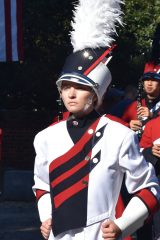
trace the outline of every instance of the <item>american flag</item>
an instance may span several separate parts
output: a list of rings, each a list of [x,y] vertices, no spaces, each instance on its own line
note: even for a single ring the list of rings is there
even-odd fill
[[[23,55],[22,36],[22,0],[0,0],[0,62],[23,61]]]

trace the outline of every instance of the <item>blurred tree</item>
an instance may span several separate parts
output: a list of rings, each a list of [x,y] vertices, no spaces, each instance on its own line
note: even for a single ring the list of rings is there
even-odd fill
[[[24,41],[25,61],[22,63],[0,63],[0,74],[1,78],[0,85],[0,92],[1,100],[0,107],[10,109],[33,109],[44,110],[56,108],[56,101],[58,94],[55,86],[55,82],[60,72],[66,57],[72,50],[69,37],[70,26],[70,22],[72,15],[73,1],[69,0],[23,0],[23,31]],[[118,47],[110,64],[111,70],[113,77],[113,83],[120,88],[124,88],[128,84],[132,84],[136,85],[139,78],[143,72],[144,64],[149,56],[152,42],[152,38],[156,27],[160,20],[159,14],[160,10],[160,0],[126,0],[123,6],[124,16],[123,15],[124,26],[117,29],[118,35],[116,40]]]
[[[160,21],[160,14],[159,16],[160,8],[160,0],[125,0],[125,4],[123,6],[124,15],[123,19],[124,25],[123,27],[118,29],[118,36],[117,40],[119,48],[118,53],[115,59],[115,63],[113,63],[113,75],[115,82],[118,86],[124,87],[129,83],[133,84],[137,84],[139,78],[143,72],[144,65],[150,56],[151,48],[154,32],[157,26]]]

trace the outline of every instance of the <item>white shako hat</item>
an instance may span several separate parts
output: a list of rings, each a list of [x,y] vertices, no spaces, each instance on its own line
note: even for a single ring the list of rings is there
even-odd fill
[[[73,29],[71,33],[71,41],[73,48],[73,53],[67,57],[63,68],[59,78],[56,83],[59,91],[61,89],[62,81],[68,81],[75,82],[79,84],[90,86],[96,94],[98,99],[96,107],[100,105],[103,97],[110,83],[111,83],[112,77],[107,65],[110,60],[112,56],[112,51],[115,47],[113,36],[116,32],[115,23],[118,23],[122,25],[121,17],[122,13],[120,6],[121,0],[79,0],[79,3],[75,7],[73,20],[71,23]]]
[[[111,50],[113,47],[104,51],[104,49],[85,49],[72,54],[67,58],[60,76],[56,83],[58,87],[58,89],[61,89],[61,85],[63,80],[74,82],[91,87],[93,89],[97,96],[97,105],[98,107],[101,103],[103,96],[105,93],[107,88],[111,82],[112,78],[111,74],[108,68],[105,64],[105,63],[110,57]],[[107,58],[104,56],[108,55]]]

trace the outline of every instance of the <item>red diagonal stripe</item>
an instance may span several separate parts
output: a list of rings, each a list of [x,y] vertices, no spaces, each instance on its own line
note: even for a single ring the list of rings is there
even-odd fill
[[[87,76],[100,62],[105,58],[103,57],[106,57],[113,49],[114,47],[115,49],[116,45],[114,45],[108,49],[94,62],[83,74]]]
[[[55,197],[54,196],[54,200],[55,208],[58,208],[61,204],[74,195],[79,192],[83,189],[87,187],[88,187],[88,183],[87,185],[89,179],[89,175],[90,174],[86,175],[87,176],[83,178],[79,181],[67,189],[60,193]],[[85,183],[86,181],[86,185]]]
[[[77,143],[75,148],[75,144],[68,152],[54,160],[50,165],[49,168],[50,172],[51,172],[58,167],[68,161],[74,156],[82,150],[85,144],[89,141],[92,136],[92,134],[88,134],[88,130],[93,128],[94,132],[99,121],[99,117],[89,128],[79,141]]]
[[[75,173],[83,167],[89,162],[85,160],[84,160],[82,161],[74,167],[69,170],[58,177],[53,181],[51,182],[51,186],[54,187],[69,177]]]

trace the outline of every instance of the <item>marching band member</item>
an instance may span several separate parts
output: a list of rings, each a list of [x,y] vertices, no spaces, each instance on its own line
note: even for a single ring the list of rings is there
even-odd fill
[[[157,117],[160,111],[160,65],[153,62],[150,62],[145,65],[144,73],[141,79],[143,83],[143,88],[145,96],[139,101],[135,101],[128,106],[124,113],[122,117],[123,120],[129,123],[130,128],[138,133],[138,131],[142,131],[142,127],[144,130],[144,127],[147,121],[151,120],[153,118]]]
[[[147,123],[141,138],[140,142],[140,146],[143,150],[142,151],[144,156],[147,161],[152,163],[152,164],[155,168],[156,174],[159,175],[160,173],[160,116],[156,117],[158,118],[153,119]]]
[[[68,56],[61,73],[56,83],[61,97],[66,108],[70,114],[68,118],[52,125],[38,133],[35,137],[34,144],[36,154],[34,174],[34,179],[35,183],[33,189],[37,197],[39,214],[42,223],[41,230],[43,237],[50,240],[111,240],[122,239],[132,233],[143,224],[152,214],[158,210],[160,198],[160,188],[152,165],[147,163],[140,152],[137,136],[133,131],[121,124],[110,119],[105,115],[100,115],[97,111],[103,100],[103,97],[111,81],[111,74],[107,65],[111,57],[113,48],[111,33],[115,32],[114,23],[121,22],[120,0],[109,1],[99,0],[80,0],[79,4],[75,8],[75,17],[72,24],[74,30],[71,35],[74,52]],[[115,219],[115,210],[124,176],[127,189],[129,193],[134,195],[121,216]]]

